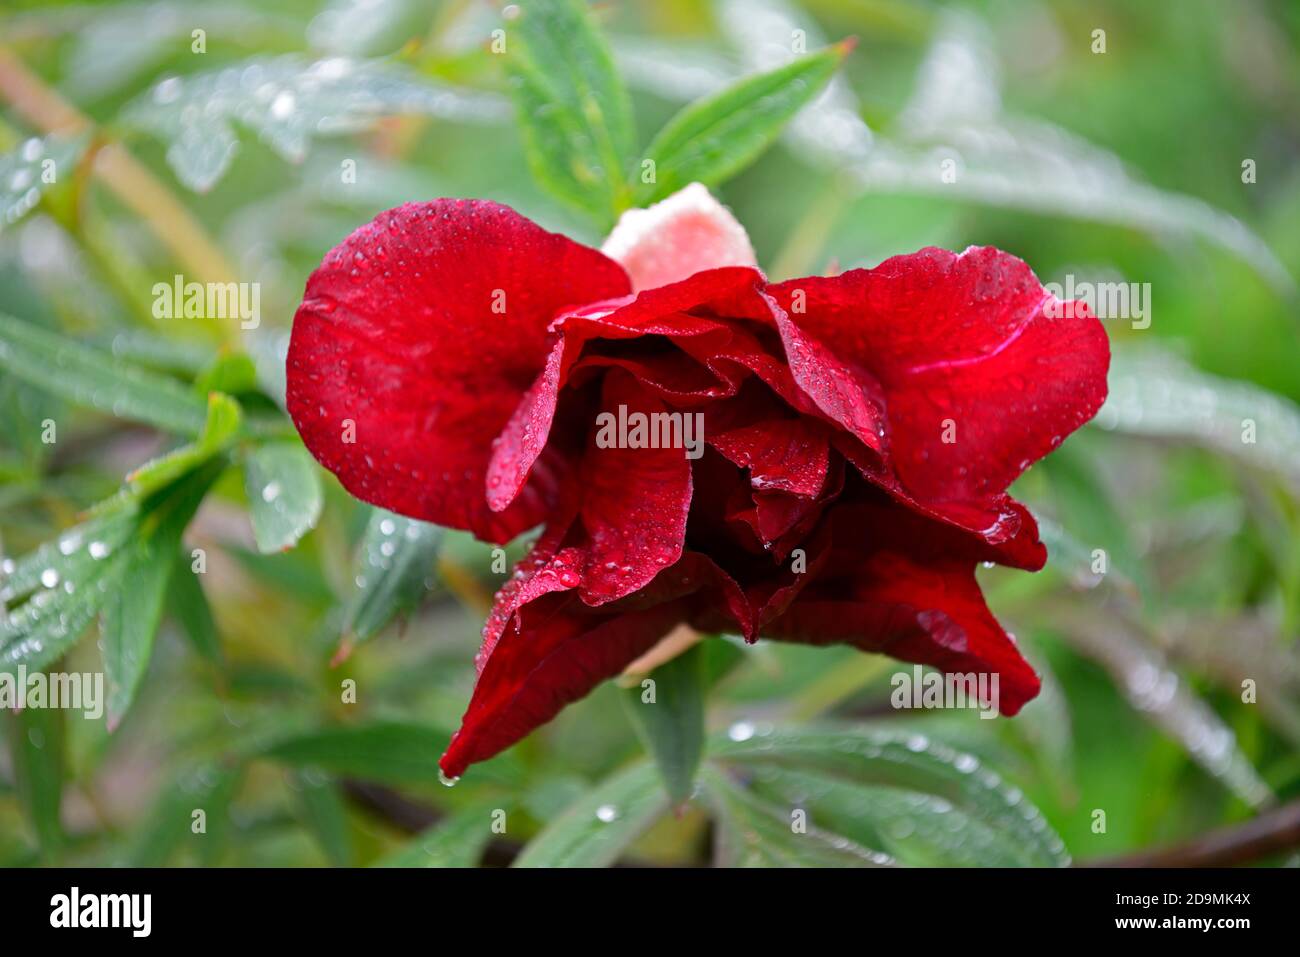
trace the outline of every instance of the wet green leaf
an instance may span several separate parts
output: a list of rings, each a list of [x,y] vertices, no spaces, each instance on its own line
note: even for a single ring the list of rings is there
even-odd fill
[[[71,179],[75,164],[85,149],[86,138],[71,139],[53,136],[26,140],[15,149],[0,156],[0,233],[11,227],[35,209],[45,191]]]
[[[443,531],[438,526],[401,516],[383,509],[375,509],[368,523],[358,550],[355,577],[356,590],[348,603],[344,627],[344,641],[348,646],[362,643],[378,633],[396,617],[413,609],[428,591],[427,583],[443,539]]]
[[[196,469],[228,446],[237,434],[242,422],[242,412],[238,403],[231,397],[219,392],[213,392],[207,395],[207,414],[204,427],[198,439],[150,461],[134,470],[126,476],[125,494],[139,498],[162,488]]]
[[[450,87],[385,61],[331,57],[314,61],[292,54],[276,57],[256,57],[212,71],[181,77],[169,76],[127,107],[122,119],[134,127],[154,133],[167,143],[167,159],[183,184],[199,192],[210,190],[227,172],[239,146],[238,128],[249,127],[282,158],[297,163],[305,158],[314,137],[352,132],[373,126],[382,117],[393,115],[422,115],[473,122],[495,122],[506,116],[504,101],[494,95]]]
[[[207,421],[207,403],[174,380],[128,364],[111,355],[76,343],[58,334],[0,313],[0,367],[26,382],[73,402],[117,417],[143,422],[174,433],[197,436],[202,432]]]
[[[262,446],[249,455],[245,468],[245,485],[255,539],[259,550],[264,553],[282,551],[293,547],[303,535],[316,526],[323,504],[323,491],[315,462],[303,446],[296,443],[275,443]]]
[[[652,763],[640,761],[597,785],[546,826],[526,847],[512,865],[516,867],[603,867],[614,863],[630,844],[667,810],[668,802],[657,780],[657,772]]]
[[[634,146],[631,106],[605,41],[594,26],[582,0],[537,0],[520,6],[518,19],[506,22],[505,37],[508,73],[531,172],[540,184],[561,199],[606,221],[628,204],[624,179]]]
[[[108,591],[103,598],[102,648],[108,694],[107,719],[110,730],[118,725],[133,701],[149,665],[182,535],[219,470],[219,466],[204,469],[178,482],[146,504],[140,534],[125,546],[119,558],[122,587]]]
[[[754,161],[776,138],[797,112],[817,95],[832,76],[850,47],[842,43],[794,60],[774,70],[744,78],[720,92],[687,106],[664,126],[646,150],[646,159],[653,162],[654,181],[636,186],[637,203],[641,206],[659,200],[698,180],[708,187],[724,181]]]
[[[1070,861],[1062,842],[1024,794],[975,757],[919,733],[901,733],[854,727],[821,726],[780,728],[749,722],[738,722],[710,745],[710,753],[718,763],[740,762],[748,768],[794,769],[861,786],[892,788],[929,796],[996,831],[1003,841],[1016,843],[1025,863],[1040,866],[1064,865]]]
[[[701,784],[715,812],[717,864],[724,867],[867,867],[888,866],[893,863],[887,855],[864,847],[842,836],[828,833],[814,826],[799,823],[794,812],[770,804],[739,786],[717,767],[707,766],[701,771]]]

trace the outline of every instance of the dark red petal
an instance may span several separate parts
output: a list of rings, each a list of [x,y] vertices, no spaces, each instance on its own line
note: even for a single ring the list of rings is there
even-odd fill
[[[584,346],[594,340],[627,340],[650,336],[665,336],[678,343],[697,338],[731,337],[725,323],[685,311],[693,309],[707,310],[749,300],[748,309],[763,301],[759,288],[764,278],[755,268],[729,267],[700,272],[681,282],[601,302],[592,302],[557,317],[552,328],[559,334],[537,376],[512,413],[503,420],[504,428],[487,468],[488,497],[494,510],[501,511],[510,506],[526,481],[549,436],[559,394],[583,354]],[[726,390],[733,379],[719,371],[716,376]]]
[[[578,362],[575,369],[621,368],[627,371],[671,405],[683,408],[706,406],[717,400],[734,395],[738,387],[738,382],[698,363],[675,346],[669,346],[661,351],[651,351],[651,341],[642,339],[635,343],[640,349],[637,355],[622,355],[607,347],[598,352],[589,350]]]
[[[749,470],[752,488],[759,490],[777,490],[808,497],[817,495],[825,481],[829,458],[828,427],[818,420],[796,416],[763,386],[752,379],[736,397],[710,406],[705,412],[706,440],[735,465]]]
[[[1021,260],[992,248],[973,248],[960,255],[935,248],[891,259],[872,270],[854,270],[835,277],[792,280],[769,289],[792,322],[841,360],[866,370],[882,385],[886,410],[889,469],[909,496],[972,527],[1002,520],[1004,491],[1017,476],[1095,414],[1105,397],[1109,349],[1104,328],[1079,305],[1070,318],[1052,318],[1044,309],[1054,301]]]
[[[620,267],[598,252],[546,231],[506,207],[486,201],[440,200],[386,211],[331,251],[312,275],[294,321],[287,366],[289,411],[308,448],[356,497],[407,515],[468,530],[493,541],[507,540],[544,519],[560,473],[540,475],[509,508],[496,514],[487,508],[485,484],[491,445],[546,362],[550,320],[563,308],[627,294],[630,283]]]
[[[838,423],[873,451],[881,451],[886,430],[882,396],[878,384],[870,375],[852,369],[823,345],[802,330],[783,313],[778,313],[776,322],[784,345],[792,376],[802,391],[809,396],[825,416]]]
[[[593,431],[593,441],[576,474],[581,494],[579,518],[585,534],[581,592],[583,600],[593,605],[618,599],[644,586],[665,568],[676,563],[682,553],[692,489],[691,464],[683,447],[651,448],[597,447],[598,431]],[[625,371],[613,369],[605,377],[600,409],[617,420],[622,407],[629,417],[638,413],[648,417],[670,411],[663,402]]]
[[[518,611],[518,627],[507,627],[487,657],[461,725],[439,763],[444,774],[457,778],[470,764],[487,759],[553,718],[564,706],[585,696],[599,683],[615,675],[648,650],[686,615],[687,602],[671,602],[620,614],[597,614],[571,594],[551,594],[542,596]]]
[[[735,630],[752,637],[753,619],[739,587],[706,556],[690,552],[639,591],[594,610],[569,591],[577,579],[571,573],[575,556],[573,549],[554,550],[554,535],[548,535],[521,564],[514,580],[499,592],[479,657],[479,678],[461,725],[439,765],[447,776],[459,776],[470,764],[489,758],[553,718],[564,706],[587,695],[597,684],[619,673],[678,624],[687,621],[706,621],[711,630]]]
[[[807,583],[783,613],[761,627],[763,636],[816,644],[844,643],[906,661],[932,665],[947,672],[999,675],[1000,711],[1011,716],[1038,692],[1039,680],[986,606],[974,573],[978,551],[952,529],[919,516],[896,503],[840,506],[828,518],[834,542],[829,555],[819,556],[813,581]]]

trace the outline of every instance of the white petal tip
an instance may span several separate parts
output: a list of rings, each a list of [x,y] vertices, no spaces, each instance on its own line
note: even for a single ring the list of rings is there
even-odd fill
[[[703,270],[728,266],[757,266],[756,257],[746,231],[730,212],[701,183],[695,182],[648,208],[625,211],[602,247],[602,252],[621,264],[629,274],[636,290],[652,288],[681,280]]]

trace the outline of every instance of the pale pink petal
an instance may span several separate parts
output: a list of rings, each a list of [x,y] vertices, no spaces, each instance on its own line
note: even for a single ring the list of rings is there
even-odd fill
[[[744,228],[700,183],[692,183],[666,199],[645,209],[632,209],[624,213],[602,247],[603,252],[623,266],[638,291],[677,282],[703,270],[728,266],[756,266],[755,253]]]

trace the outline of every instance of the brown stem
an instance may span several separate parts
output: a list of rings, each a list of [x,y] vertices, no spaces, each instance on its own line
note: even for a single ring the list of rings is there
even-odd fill
[[[1218,829],[1181,845],[1084,862],[1082,866],[1135,868],[1156,867],[1223,867],[1244,865],[1300,847],[1300,799],[1264,812],[1248,821]]]

